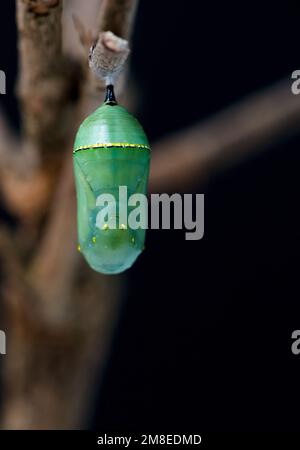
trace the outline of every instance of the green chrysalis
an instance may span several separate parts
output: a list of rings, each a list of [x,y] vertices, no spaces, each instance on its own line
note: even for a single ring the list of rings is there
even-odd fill
[[[77,212],[79,247],[90,267],[99,272],[109,274],[119,273],[129,268],[144,249],[145,229],[133,229],[121,222],[118,212],[120,206],[119,202],[124,200],[119,199],[119,186],[127,186],[127,197],[135,193],[146,194],[149,171],[150,155],[150,149],[148,140],[139,122],[123,107],[118,105],[114,97],[113,88],[110,84],[107,88],[107,94],[104,103],[83,121],[77,133],[75,140],[73,155],[77,197]],[[105,223],[101,218],[104,205],[99,204],[99,199],[102,194],[111,194],[117,201],[117,208],[110,208],[110,202],[106,205],[107,217]],[[109,225],[113,222],[117,224],[115,228]]]

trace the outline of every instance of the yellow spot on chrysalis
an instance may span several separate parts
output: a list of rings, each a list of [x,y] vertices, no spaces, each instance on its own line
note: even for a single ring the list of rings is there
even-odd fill
[[[96,241],[96,237],[94,235],[92,238],[92,242],[95,243]]]
[[[80,253],[81,250],[81,247],[78,243],[77,248],[77,249]]]
[[[109,229],[109,227],[107,223],[103,225],[102,229],[105,231]]]
[[[135,239],[136,238],[132,237],[131,241],[134,245],[135,241]]]
[[[121,224],[120,227],[121,230],[126,230],[126,228],[127,228],[125,224]]]

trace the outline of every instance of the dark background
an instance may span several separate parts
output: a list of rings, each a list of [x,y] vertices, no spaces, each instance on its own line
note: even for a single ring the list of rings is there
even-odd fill
[[[199,241],[185,241],[183,231],[149,231],[145,251],[127,275],[127,293],[113,341],[113,346],[90,420],[90,427],[121,430],[220,431],[258,431],[297,430],[299,426],[300,381],[300,357],[291,353],[291,332],[300,328],[299,263],[299,152],[300,134],[295,137],[286,138],[259,154],[225,172],[216,174],[207,185],[195,184],[193,192],[205,193],[205,237]],[[132,76],[139,89],[139,118],[152,141],[168,133],[207,117],[249,93],[268,85],[300,68],[300,7],[291,2],[265,3],[259,2],[231,3],[170,0],[164,1],[141,0],[132,45]],[[0,20],[1,56],[0,63],[7,76],[7,96],[1,96],[1,106],[7,111],[12,122],[18,127],[18,111],[13,93],[17,58],[13,1],[7,0],[2,4]],[[188,86],[192,86],[193,96],[186,94]]]

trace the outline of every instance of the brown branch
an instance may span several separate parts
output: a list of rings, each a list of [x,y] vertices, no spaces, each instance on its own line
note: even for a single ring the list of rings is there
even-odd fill
[[[2,274],[3,278],[1,286],[1,294],[5,301],[6,312],[6,316],[11,315],[18,318],[23,317],[23,322],[37,322],[41,318],[38,310],[40,306],[35,296],[27,279],[22,257],[22,253],[16,244],[17,239],[16,232],[12,233],[4,224],[0,224],[0,258],[2,265]],[[27,303],[23,302],[26,297]]]
[[[0,145],[0,171],[5,175],[9,171],[15,171],[18,176],[23,176],[26,170],[31,171],[38,165],[39,157],[36,149],[31,146],[27,145],[13,132],[7,121],[4,113],[0,107],[0,134],[1,138]],[[1,178],[0,182],[3,183]]]
[[[22,106],[23,125],[26,134],[39,142],[49,139],[49,132],[53,131],[53,124],[61,108],[61,103],[60,99],[65,89],[61,72],[62,55],[61,51],[62,41],[61,21],[62,7],[61,0],[50,2],[33,2],[29,0],[17,0],[17,21],[19,32],[20,77],[18,91]]]
[[[74,68],[68,60],[62,55],[62,0],[17,0],[17,22],[19,33],[20,76],[19,80],[18,91],[22,106],[23,127],[26,137],[32,139],[43,151],[54,148],[58,144],[65,141],[67,126],[66,106],[70,101],[74,80]]]
[[[24,273],[21,262],[21,258],[17,251],[14,240],[14,238],[7,227],[6,228],[4,224],[0,224],[0,258],[3,263],[3,269],[2,269],[5,279],[14,280],[12,281],[20,280],[23,276]]]
[[[38,150],[36,147],[16,136],[9,127],[2,111],[0,111],[0,133],[1,137],[0,148],[0,186],[6,205],[10,211],[21,217],[29,217],[34,221],[36,217],[35,210],[39,215],[45,203],[45,190],[44,188],[46,180],[37,169],[40,161]],[[30,198],[30,203],[26,200]]]
[[[97,28],[94,34],[94,41],[96,41],[101,33],[109,31],[118,37],[129,41],[131,34],[138,4],[138,0],[102,0],[99,12]],[[105,84],[103,80],[97,78],[91,71],[87,71],[87,80],[85,88],[85,94],[89,96],[92,94],[102,92],[105,88]],[[116,88],[116,94],[121,96],[124,85],[124,80],[126,73],[126,69],[119,79]],[[87,70],[87,65],[84,66]]]
[[[88,54],[89,49],[93,43],[95,39],[91,31],[87,29],[81,19],[74,13],[73,12],[72,17],[75,29],[78,35],[80,42],[82,46],[85,51],[85,57],[87,53]]]
[[[300,104],[299,98],[291,93],[289,80],[285,79],[273,86],[252,95],[201,123],[164,139],[154,145],[151,167],[150,186],[150,191],[174,191],[183,190],[203,181],[212,173],[221,168],[266,148],[270,144],[288,133],[299,132]]]
[[[89,66],[96,76],[106,81],[106,84],[115,84],[115,80],[123,69],[126,60],[130,51],[127,40],[120,38],[109,31],[99,33],[98,39],[89,51]]]
[[[102,0],[102,3],[99,16],[99,26],[98,33],[104,31],[111,31],[116,35],[124,39],[129,40],[131,35],[132,29],[137,7],[138,0]]]
[[[6,167],[17,166],[17,170],[21,170],[20,158],[18,158],[18,149],[20,146],[20,142],[18,138],[14,135],[7,122],[4,113],[0,108],[0,134],[1,138],[0,145],[0,159],[1,169]]]
[[[64,313],[72,300],[72,290],[78,270],[79,255],[77,249],[76,210],[75,191],[73,173],[72,154],[71,151],[65,162],[57,189],[53,199],[51,215],[44,231],[44,236],[37,251],[30,269],[30,277],[32,285],[43,303],[46,313],[51,321],[59,319],[61,321],[65,320]]]
[[[18,84],[18,92],[21,103],[21,107],[23,130],[23,138],[15,152],[10,145],[10,156],[11,164],[2,164],[1,185],[6,203],[10,210],[25,223],[38,223],[47,210],[62,160],[62,151],[66,148],[71,137],[69,131],[73,122],[72,110],[74,106],[74,94],[79,90],[80,76],[80,67],[71,62],[62,53],[62,28],[61,24],[62,8],[62,0],[17,0],[17,23],[19,34],[19,50],[20,72]]]

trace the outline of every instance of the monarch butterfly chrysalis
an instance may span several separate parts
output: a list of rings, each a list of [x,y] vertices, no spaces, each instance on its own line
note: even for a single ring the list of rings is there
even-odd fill
[[[114,97],[113,86],[108,85],[104,103],[83,121],[77,133],[75,141],[73,155],[77,197],[77,212],[79,248],[91,268],[99,272],[108,274],[119,273],[129,268],[144,249],[145,229],[132,229],[119,222],[118,209],[119,198],[118,194],[119,186],[126,186],[128,197],[135,193],[146,194],[150,159],[150,149],[148,140],[139,122],[123,107],[118,105]],[[104,224],[99,218],[101,206],[97,200],[101,194],[110,194],[116,199],[117,209],[112,210],[113,218],[108,212],[108,219]],[[110,227],[110,219],[116,220],[116,228]],[[108,211],[110,211],[110,206],[108,201]]]

